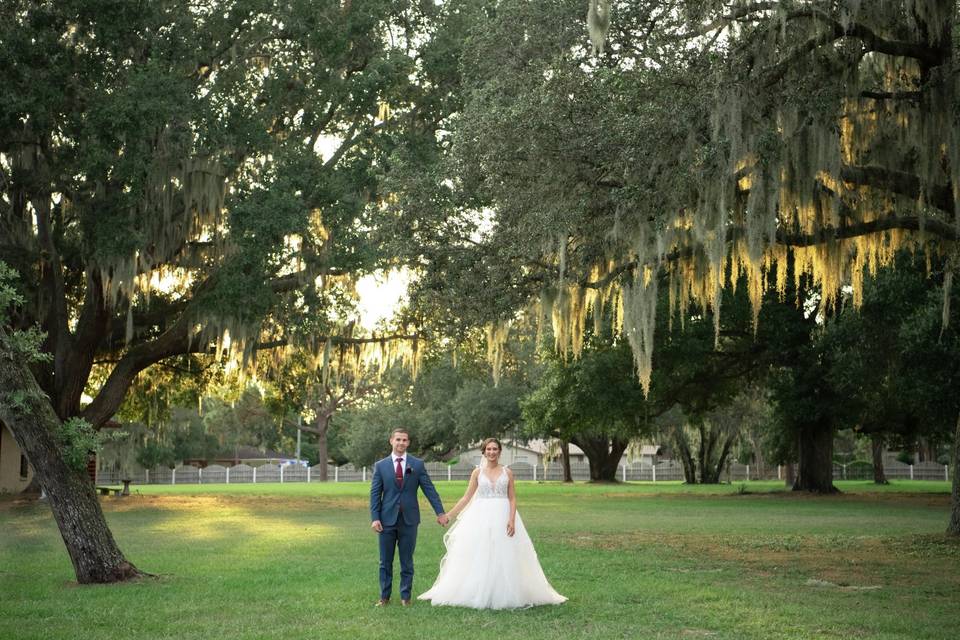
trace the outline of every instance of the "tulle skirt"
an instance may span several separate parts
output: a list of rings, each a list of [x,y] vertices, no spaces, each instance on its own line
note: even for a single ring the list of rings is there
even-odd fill
[[[515,518],[515,535],[511,537],[505,532],[509,514],[509,500],[500,498],[474,499],[444,538],[447,553],[441,561],[439,574],[433,586],[417,598],[432,601],[432,605],[451,605],[482,609],[506,609],[548,604],[559,604],[567,600],[552,588],[545,576],[530,538],[518,512]]]

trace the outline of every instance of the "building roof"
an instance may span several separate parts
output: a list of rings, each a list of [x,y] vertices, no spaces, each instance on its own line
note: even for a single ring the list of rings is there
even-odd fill
[[[504,441],[505,444],[509,444],[512,446],[530,451],[543,456],[548,450],[548,446],[545,440],[541,439],[534,439],[526,442],[526,444],[521,444],[515,441]],[[583,450],[577,446],[571,443],[569,446],[569,453],[572,455],[584,455]]]

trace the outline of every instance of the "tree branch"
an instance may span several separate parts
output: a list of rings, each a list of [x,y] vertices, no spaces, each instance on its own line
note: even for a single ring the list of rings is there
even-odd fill
[[[749,16],[755,13],[773,10],[777,7],[779,3],[773,2],[760,2],[735,8],[731,12],[720,17],[707,24],[685,33],[679,34],[666,39],[668,41],[687,40],[698,37],[704,36],[715,30],[725,28],[735,21]]]
[[[919,100],[922,95],[920,91],[898,91],[894,92],[878,91],[861,91],[859,95],[862,97],[877,100]]]
[[[918,176],[914,174],[886,169],[881,167],[867,166],[845,165],[840,169],[839,178],[845,182],[861,185],[866,185],[888,190],[917,200],[923,193],[921,182]],[[945,212],[955,214],[953,194],[950,185],[933,185],[926,188],[928,203]]]
[[[850,23],[846,28],[831,16],[815,8],[791,11],[786,19],[812,18],[826,23],[828,28],[790,50],[782,60],[768,68],[761,73],[764,85],[769,86],[781,80],[795,60],[823,45],[848,37],[859,39],[867,50],[894,56],[911,57],[931,67],[942,65],[949,57],[949,49],[944,48],[938,49],[907,41],[887,40],[880,37],[867,26],[856,22]]]

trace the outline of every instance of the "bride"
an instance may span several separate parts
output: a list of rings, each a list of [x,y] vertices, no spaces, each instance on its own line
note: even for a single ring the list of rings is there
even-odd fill
[[[567,600],[552,588],[541,569],[537,555],[516,508],[514,480],[511,471],[498,463],[502,447],[496,438],[483,440],[481,464],[472,473],[466,493],[448,514],[451,518],[461,515],[444,538],[447,553],[441,561],[439,575],[430,589],[417,599],[431,600],[433,605],[454,605],[482,609],[505,609],[547,604],[559,604]]]

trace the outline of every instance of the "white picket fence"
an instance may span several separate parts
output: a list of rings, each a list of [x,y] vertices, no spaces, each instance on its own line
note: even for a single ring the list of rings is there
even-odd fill
[[[884,463],[884,472],[888,479],[933,480],[949,481],[949,467],[932,461],[922,462],[915,465],[911,465],[896,461]],[[834,464],[833,473],[834,479],[851,480],[873,480],[873,465],[868,462],[854,462],[846,465]]]
[[[211,484],[317,482],[320,476],[317,466],[267,464],[255,467],[241,464],[229,467],[214,465],[203,468],[181,465],[174,469],[164,468],[137,471],[131,474],[102,470],[97,473],[97,485],[118,485],[122,480],[129,479],[134,484]],[[683,468],[679,461],[665,460],[654,465],[637,463],[622,465],[618,468],[618,479],[625,481],[644,481],[651,482],[684,480]],[[884,468],[888,479],[933,480],[949,480],[948,466],[931,462],[909,465],[894,461]],[[563,479],[562,466],[558,463],[535,466],[518,461],[510,466],[517,480],[558,481]],[[722,481],[742,481],[781,478],[783,471],[779,468],[759,471],[748,466],[733,462],[721,476]],[[427,470],[434,481],[468,480],[474,467],[466,464],[447,465],[438,462],[425,463]],[[329,482],[368,482],[370,470],[365,467],[359,469],[351,465],[338,466],[328,465],[327,472]],[[868,463],[854,463],[846,465],[834,464],[834,479],[873,479],[872,466]],[[570,469],[574,480],[590,480],[590,469],[588,463],[573,463]]]

